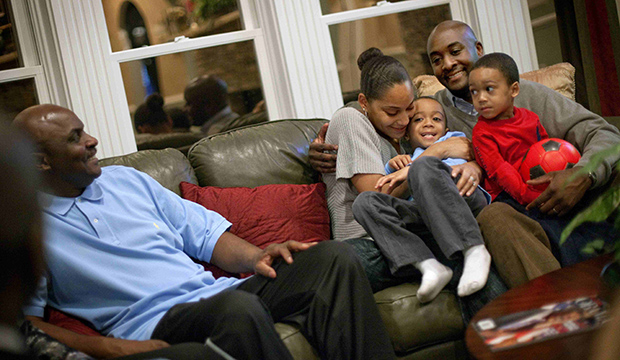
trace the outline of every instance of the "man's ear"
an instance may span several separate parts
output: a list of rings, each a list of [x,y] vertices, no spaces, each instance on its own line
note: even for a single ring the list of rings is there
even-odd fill
[[[41,152],[35,152],[33,155],[37,169],[40,171],[47,171],[51,170],[51,167],[48,162],[47,158],[45,154]]]
[[[518,95],[520,90],[520,86],[518,81],[515,81],[511,86],[510,88],[511,92],[511,97],[514,98]]]
[[[478,57],[482,57],[484,55],[484,51],[482,43],[479,41],[477,41],[475,47],[476,47],[476,51],[478,55]]]

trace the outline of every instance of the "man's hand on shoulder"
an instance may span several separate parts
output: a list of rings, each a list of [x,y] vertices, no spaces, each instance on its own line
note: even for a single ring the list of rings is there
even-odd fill
[[[336,167],[337,149],[337,145],[327,144],[325,142],[325,137],[328,127],[328,123],[325,123],[321,128],[316,138],[310,143],[309,150],[309,162],[314,169],[322,173],[330,173],[335,172]]]
[[[550,215],[555,215],[562,216],[569,212],[582,198],[586,192],[592,185],[591,179],[586,175],[576,177],[569,182],[566,182],[582,167],[574,167],[574,168],[561,171],[551,172],[536,179],[527,181],[527,185],[537,185],[549,183],[547,189],[531,203],[527,205],[526,209],[530,210],[537,207],[543,213]]]
[[[290,265],[293,261],[292,252],[297,252],[305,250],[317,244],[316,242],[310,243],[302,243],[290,240],[280,244],[271,244],[257,254],[254,260],[254,269],[256,273],[271,278],[276,278],[276,271],[271,266],[274,260],[281,257]]]

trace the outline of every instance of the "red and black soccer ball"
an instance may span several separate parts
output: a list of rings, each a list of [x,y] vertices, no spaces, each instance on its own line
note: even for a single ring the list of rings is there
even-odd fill
[[[570,143],[564,140],[556,138],[549,138],[533,144],[524,156],[520,166],[519,171],[524,181],[537,178],[550,172],[563,170],[571,168],[580,160],[581,156],[578,150]]]

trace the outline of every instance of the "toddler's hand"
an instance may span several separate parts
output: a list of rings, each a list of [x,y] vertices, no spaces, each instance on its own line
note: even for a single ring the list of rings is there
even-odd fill
[[[399,170],[405,167],[412,162],[410,155],[398,155],[393,158],[388,163],[391,168],[395,170]]]
[[[392,193],[394,189],[407,180],[407,178],[409,167],[404,168],[399,170],[395,172],[385,176],[381,177],[376,183],[375,188],[379,190],[388,194]],[[387,185],[386,191],[382,191],[383,187]]]

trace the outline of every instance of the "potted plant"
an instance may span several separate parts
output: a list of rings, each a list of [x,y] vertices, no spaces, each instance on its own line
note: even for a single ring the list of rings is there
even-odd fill
[[[611,186],[588,207],[575,216],[563,231],[561,235],[560,246],[564,243],[573,230],[583,223],[588,222],[599,222],[613,220],[615,229],[620,229],[620,211],[616,211],[620,206],[620,182]],[[613,245],[613,249],[604,249],[604,241],[600,239],[596,239],[586,245],[582,250],[585,253],[592,254],[604,251],[606,252],[610,250],[614,252],[614,261],[605,267],[601,275],[603,282],[608,286],[614,288],[620,286],[620,241],[615,241]],[[616,144],[610,148],[602,151],[594,155],[588,163],[573,176],[586,174],[598,168],[607,157],[620,153],[620,144]],[[620,172],[620,162],[614,165],[615,172]]]

